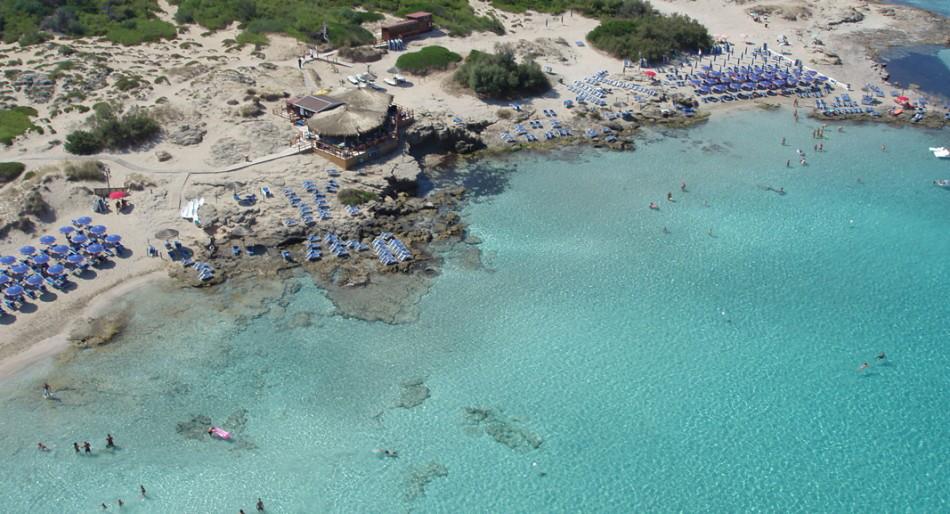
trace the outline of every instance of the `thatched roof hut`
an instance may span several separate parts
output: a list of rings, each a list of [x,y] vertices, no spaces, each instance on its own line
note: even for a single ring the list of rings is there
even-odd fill
[[[345,137],[365,134],[381,127],[386,122],[388,111],[393,99],[392,95],[364,88],[339,90],[326,95],[343,104],[314,115],[307,122],[307,126],[314,132],[322,136],[335,137]]]

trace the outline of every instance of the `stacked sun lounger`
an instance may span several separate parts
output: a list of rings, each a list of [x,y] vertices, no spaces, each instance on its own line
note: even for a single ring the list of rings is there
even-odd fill
[[[322,259],[322,252],[319,235],[315,234],[311,234],[307,236],[306,247],[306,260],[310,262],[316,261]]]
[[[199,280],[205,282],[211,280],[214,276],[214,271],[213,267],[209,264],[205,262],[196,262],[191,266],[196,270]]]
[[[332,253],[339,258],[344,258],[349,256],[345,245],[335,233],[326,233],[323,240],[329,247]]]

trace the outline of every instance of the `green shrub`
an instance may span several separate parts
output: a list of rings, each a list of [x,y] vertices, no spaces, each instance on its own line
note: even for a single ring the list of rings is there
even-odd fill
[[[177,34],[175,26],[165,21],[154,19],[139,19],[130,24],[113,24],[108,30],[105,35],[108,40],[115,43],[125,45],[134,45],[146,42],[158,41],[164,39],[174,39]]]
[[[139,87],[141,83],[138,77],[130,76],[126,75],[122,75],[116,80],[115,87],[119,90],[125,92]]]
[[[86,160],[84,161],[67,161],[63,166],[63,171],[67,181],[97,181],[99,182],[106,181],[105,168],[104,164],[99,161]]]
[[[89,131],[77,130],[67,135],[64,146],[67,152],[78,155],[91,155],[101,152],[104,148],[103,141],[95,134]]]
[[[588,9],[592,15],[600,15],[609,17],[588,34],[587,38],[591,45],[618,58],[633,59],[643,58],[655,62],[681,52],[694,52],[700,49],[707,50],[713,43],[706,28],[691,18],[677,14],[666,16],[654,11],[650,4],[637,0],[625,0],[612,7],[606,7],[602,4],[595,4],[601,7]]]
[[[118,108],[110,104],[102,102],[93,106],[94,114],[90,122],[93,130],[80,130],[70,133],[66,138],[65,149],[70,153],[82,155],[88,155],[100,152],[104,150],[123,150],[146,142],[157,136],[161,129],[157,121],[150,116],[147,111],[140,109],[133,109],[121,115]]]
[[[21,106],[16,106],[9,109],[0,109],[0,143],[6,145],[10,145],[15,138],[28,131],[33,131],[40,132],[41,128],[33,124],[30,118],[37,116],[37,111],[31,107]]]
[[[403,72],[420,75],[424,75],[436,70],[444,70],[456,63],[462,61],[461,56],[441,46],[434,45],[425,47],[415,52],[408,52],[400,55],[396,62],[396,67]]]
[[[25,169],[25,164],[18,162],[0,162],[0,184],[4,184],[15,180]]]
[[[337,197],[340,202],[345,205],[357,205],[378,199],[378,195],[370,191],[350,188],[344,188],[338,192]]]
[[[508,47],[500,47],[497,54],[486,53],[474,50],[466,57],[465,61],[455,74],[455,80],[474,91],[478,95],[493,98],[512,98],[543,93],[550,89],[550,82],[537,63],[529,60],[519,64],[515,60],[513,51]]]
[[[242,31],[237,37],[235,42],[239,45],[252,45],[256,47],[265,46],[270,42],[265,34],[256,32]]]

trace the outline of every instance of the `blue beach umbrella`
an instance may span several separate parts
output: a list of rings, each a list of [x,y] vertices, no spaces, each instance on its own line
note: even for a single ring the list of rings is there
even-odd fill
[[[28,245],[27,245],[20,248],[19,251],[22,255],[27,256],[28,256],[32,255],[36,253],[36,248],[32,246]]]
[[[0,257],[0,264],[5,265],[11,265],[15,263],[17,259],[13,256],[4,256]]]
[[[48,275],[61,275],[66,271],[65,267],[61,264],[57,263],[49,267],[47,271]]]
[[[23,275],[31,269],[27,265],[22,263],[18,263],[10,267],[11,272],[16,275]]]
[[[96,243],[89,245],[86,249],[87,252],[94,255],[97,254],[102,253],[104,249],[102,245],[97,243]]]
[[[59,232],[65,235],[67,235],[73,232],[74,232],[75,228],[71,226],[64,226],[59,228]]]
[[[51,245],[55,243],[56,239],[54,236],[50,235],[45,235],[39,238],[39,240],[41,244],[47,245]]]
[[[92,218],[88,216],[83,216],[76,219],[75,223],[81,226],[89,225],[92,221]]]
[[[121,241],[121,236],[117,234],[109,234],[111,235],[106,236],[105,241],[108,243],[113,244],[117,243]]]
[[[50,253],[61,255],[66,253],[69,251],[69,247],[65,245],[59,244],[61,245],[55,245],[50,248]]]
[[[96,235],[101,235],[105,233],[106,233],[107,229],[104,225],[95,225],[89,229],[89,232]]]
[[[69,254],[71,255],[67,256],[67,261],[72,264],[78,264],[82,263],[84,259],[81,255],[75,254]]]
[[[0,285],[4,285],[9,283],[13,280],[8,276],[4,274],[0,274]]]
[[[29,286],[37,287],[43,284],[43,277],[37,274],[33,274],[26,278],[25,281]]]
[[[72,242],[76,244],[80,244],[84,243],[88,241],[88,237],[82,234],[77,234],[72,238]]]
[[[13,297],[17,297],[23,294],[24,290],[22,286],[18,285],[13,285],[9,287],[3,292],[8,296]]]
[[[49,262],[50,258],[48,255],[44,254],[38,254],[32,258],[32,261],[36,264],[45,264]]]

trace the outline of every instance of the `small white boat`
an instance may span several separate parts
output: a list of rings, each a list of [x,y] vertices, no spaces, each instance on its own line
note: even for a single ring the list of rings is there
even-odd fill
[[[394,86],[394,87],[399,85],[395,78],[389,77],[387,77],[384,81],[387,85]]]
[[[359,80],[354,76],[350,75],[352,76],[347,76],[347,80],[352,83],[352,84],[357,85],[359,84]]]
[[[950,179],[937,179],[939,180],[934,180],[933,184],[938,187],[944,188],[946,189],[950,189]]]
[[[930,147],[929,150],[933,153],[935,157],[945,159],[950,157],[950,150],[946,147]]]

